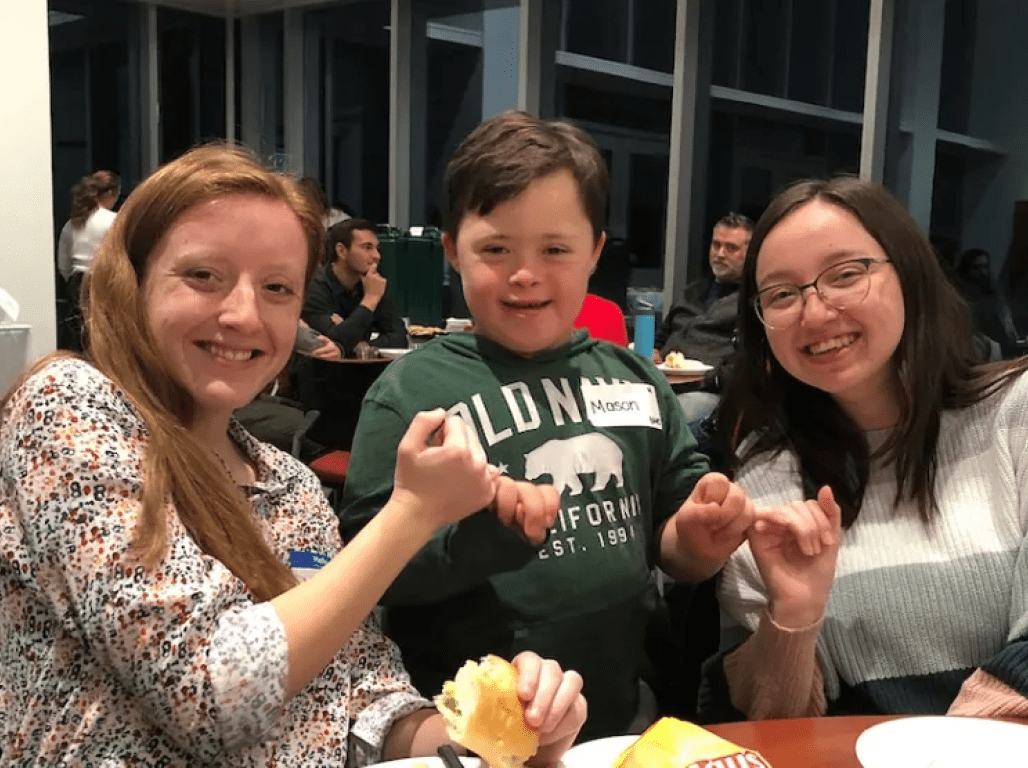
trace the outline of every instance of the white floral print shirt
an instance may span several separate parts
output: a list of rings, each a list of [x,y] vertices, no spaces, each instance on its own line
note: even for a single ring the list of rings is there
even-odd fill
[[[86,361],[59,357],[24,381],[0,417],[0,765],[53,764],[88,766],[360,766],[379,760],[383,741],[394,720],[429,705],[411,686],[394,645],[384,637],[374,617],[367,619],[327,668],[298,695],[286,701],[287,643],[283,626],[270,603],[256,603],[244,585],[220,561],[203,554],[170,509],[168,547],[163,560],[149,572],[134,562],[130,548],[141,505],[142,469],[147,442],[146,426],[125,393]],[[285,563],[296,550],[331,558],[342,547],[334,516],[313,473],[293,458],[254,439],[235,423],[230,433],[256,465],[257,483],[248,492],[259,527]]]

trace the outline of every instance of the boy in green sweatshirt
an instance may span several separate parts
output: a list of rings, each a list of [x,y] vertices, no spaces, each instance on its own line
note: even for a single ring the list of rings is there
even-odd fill
[[[476,430],[489,459],[504,475],[494,511],[484,511],[442,531],[412,561],[383,598],[387,630],[402,650],[404,662],[419,690],[436,690],[466,661],[492,652],[508,658],[529,649],[583,675],[590,712],[581,739],[623,734],[636,715],[645,626],[645,598],[655,564],[677,579],[694,582],[712,576],[744,538],[755,512],[740,488],[708,470],[706,458],[697,451],[671,388],[649,359],[572,328],[602,248],[609,181],[604,163],[592,139],[570,123],[539,120],[524,113],[504,113],[482,124],[465,139],[447,168],[443,244],[448,261],[460,275],[475,331],[438,338],[392,363],[367,393],[357,429],[340,520],[344,538],[350,537],[379,511],[392,490],[396,449],[415,413],[441,406]]]

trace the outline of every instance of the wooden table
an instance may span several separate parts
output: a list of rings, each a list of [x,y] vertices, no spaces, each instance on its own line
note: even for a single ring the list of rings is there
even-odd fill
[[[831,717],[744,722],[707,726],[708,730],[738,745],[758,752],[775,768],[861,768],[855,752],[855,743],[860,734],[872,725],[896,718],[892,716],[855,716],[851,717]]]

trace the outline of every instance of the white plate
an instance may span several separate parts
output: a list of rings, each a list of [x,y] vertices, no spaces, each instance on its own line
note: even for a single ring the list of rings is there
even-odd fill
[[[604,738],[580,744],[570,749],[562,759],[562,765],[566,768],[611,768],[614,764],[616,759],[630,746],[639,739],[639,735],[629,735]]]
[[[411,351],[409,348],[380,348],[378,351],[382,357],[392,360],[396,359]]]
[[[873,726],[860,735],[856,743],[856,755],[864,768],[966,768],[970,766],[1002,766],[1023,764],[1028,754],[1028,726],[1003,721],[972,718],[940,717],[914,717],[888,721]]]
[[[657,365],[658,370],[666,373],[675,374],[684,374],[703,373],[712,369],[712,366],[705,364],[698,360],[690,359],[685,359],[685,367],[681,368],[668,366],[663,363]]]
[[[615,761],[640,736],[616,736],[597,740],[580,744],[570,749],[562,758],[559,768],[612,768]],[[428,768],[445,768],[443,763],[438,757],[405,759],[378,764],[370,768],[413,768],[417,766],[428,766]],[[465,768],[487,768],[478,758],[460,758]]]
[[[439,757],[423,757],[421,758],[410,758],[374,764],[368,768],[414,768],[417,766],[428,766],[428,768],[445,768],[445,765]],[[471,758],[461,757],[461,763],[467,768],[485,768],[481,760],[477,758]]]

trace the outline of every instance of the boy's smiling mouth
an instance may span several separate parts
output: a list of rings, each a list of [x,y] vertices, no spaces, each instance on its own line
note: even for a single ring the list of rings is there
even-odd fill
[[[540,301],[525,301],[503,300],[501,303],[508,308],[517,311],[523,311],[541,309],[552,303],[550,300]]]

